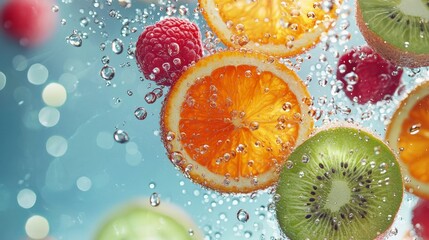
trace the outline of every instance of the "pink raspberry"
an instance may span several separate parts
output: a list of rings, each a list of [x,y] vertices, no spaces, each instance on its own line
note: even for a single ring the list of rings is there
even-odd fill
[[[337,75],[337,79],[344,83],[344,90],[347,97],[352,100],[356,97],[359,104],[364,104],[368,102],[375,103],[384,99],[386,95],[393,95],[397,89],[399,87],[403,70],[398,68],[388,61],[383,58],[371,48],[368,46],[361,46],[350,50],[340,57],[338,64]]]
[[[53,33],[55,29],[56,15],[52,10],[52,7],[56,1],[48,0],[9,0],[4,4],[0,10],[0,25],[7,34],[18,41],[22,46],[31,47],[37,46],[45,42]]]
[[[412,223],[414,227],[414,229],[417,235],[423,239],[429,239],[429,200],[425,200],[421,199],[417,204],[413,210]]]
[[[197,25],[185,19],[174,18],[172,17],[160,21],[153,25],[147,27],[140,36],[137,42],[135,55],[137,62],[146,78],[154,81],[160,85],[170,86],[175,83],[187,67],[201,58],[202,54],[202,44],[200,31]]]

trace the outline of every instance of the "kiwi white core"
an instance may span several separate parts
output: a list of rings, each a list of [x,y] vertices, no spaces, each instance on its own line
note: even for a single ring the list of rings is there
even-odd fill
[[[346,181],[338,180],[333,180],[331,188],[326,201],[325,207],[329,209],[333,212],[336,212],[340,210],[340,208],[350,202],[351,198],[351,191]]]
[[[429,20],[429,8],[423,1],[419,0],[401,0],[400,4],[397,6],[401,12],[407,15],[412,16],[419,17],[424,19]]]

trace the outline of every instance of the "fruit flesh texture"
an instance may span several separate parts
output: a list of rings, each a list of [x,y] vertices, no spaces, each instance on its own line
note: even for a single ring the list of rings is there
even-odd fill
[[[332,129],[323,130],[296,148],[290,156],[286,165],[280,176],[280,180],[276,192],[279,196],[279,200],[276,205],[277,217],[283,232],[291,239],[374,239],[388,229],[393,222],[402,200],[403,189],[401,173],[395,156],[385,144],[371,135],[360,130],[352,128],[337,127]]]
[[[97,240],[116,240],[114,239],[123,240],[128,239],[132,240],[141,239],[166,240],[186,240],[197,239],[191,237],[188,231],[189,231],[179,220],[162,213],[150,209],[151,207],[132,206],[110,218],[100,229],[95,238]]]
[[[412,108],[409,114],[402,124],[398,142],[398,145],[400,149],[400,158],[407,166],[412,177],[423,183],[429,183],[429,148],[428,144],[429,140],[429,95],[419,100]]]
[[[368,46],[362,46],[352,49],[341,56],[338,62],[337,79],[343,82],[345,94],[350,100],[354,101],[355,97],[358,104],[364,104],[368,102],[375,103],[384,99],[388,95],[392,96],[400,85],[403,70],[398,68],[378,54],[371,48]],[[352,90],[348,89],[352,86]]]
[[[237,47],[244,47],[277,56],[290,56],[298,54],[315,45],[319,40],[321,33],[332,25],[336,18],[337,3],[329,1],[323,3],[320,1],[294,1],[290,0],[284,1],[279,0],[267,1],[223,0],[199,0],[200,4],[204,10],[204,13],[208,22],[211,27],[226,45]],[[213,17],[212,15],[219,15],[219,17]]]
[[[429,5],[425,4],[425,2],[420,0],[394,0],[390,1],[380,0],[358,0],[363,19],[369,29],[375,33],[384,40],[396,47],[402,50],[418,54],[429,54],[429,25],[427,24],[429,20]],[[410,16],[405,16],[399,12],[412,15]]]
[[[429,238],[429,200],[420,200],[414,208],[413,211],[412,222],[414,229],[414,230],[417,235],[418,236],[424,240]]]
[[[252,66],[240,65],[242,66],[229,66],[217,69],[209,76],[205,77],[188,89],[187,100],[182,106],[180,129],[187,136],[182,141],[186,150],[191,157],[211,171],[221,175],[228,175],[232,178],[256,176],[269,170],[279,163],[281,156],[289,155],[290,151],[289,146],[294,146],[298,134],[300,109],[298,101],[285,83],[271,73],[265,72],[258,73],[256,67]],[[286,102],[288,107],[281,108]],[[230,86],[233,80],[235,86]],[[243,146],[242,151],[239,145]]]
[[[20,41],[21,44],[25,46],[36,46],[41,44],[45,41],[53,34],[56,16],[51,10],[54,2],[50,0],[10,0],[4,5],[0,15],[0,23],[6,33],[7,33],[12,37]]]

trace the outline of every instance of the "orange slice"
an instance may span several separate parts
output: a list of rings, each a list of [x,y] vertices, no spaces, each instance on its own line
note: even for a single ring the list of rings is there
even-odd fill
[[[247,193],[273,185],[277,180],[279,171],[294,146],[302,142],[310,134],[313,124],[312,118],[308,115],[311,98],[305,86],[294,72],[283,65],[264,55],[232,51],[218,53],[202,59],[184,73],[178,81],[170,90],[163,107],[161,124],[163,140],[171,161],[193,180],[205,187],[221,192]]]
[[[408,95],[401,103],[399,107],[394,114],[387,129],[386,138],[393,149],[399,152],[400,161],[405,178],[410,178],[405,180],[405,184],[408,191],[422,197],[429,199],[429,81],[421,84],[408,94]]]
[[[339,0],[267,0],[260,1],[239,0],[199,0],[200,6],[203,14],[209,26],[227,46],[235,48],[245,48],[259,51],[274,56],[287,57],[299,54],[303,52],[317,44],[322,33],[328,30],[333,24],[337,17],[336,11],[340,3]]]

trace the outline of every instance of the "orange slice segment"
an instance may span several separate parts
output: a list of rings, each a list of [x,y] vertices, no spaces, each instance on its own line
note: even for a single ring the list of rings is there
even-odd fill
[[[421,197],[429,198],[429,82],[425,82],[420,85],[410,92],[407,97],[403,100],[393,116],[387,130],[386,137],[393,149],[399,152],[400,161],[404,175],[406,178],[405,185],[409,191]]]
[[[341,1],[337,0],[268,0],[260,1],[238,0],[199,0],[200,5],[203,14],[209,26],[227,46],[237,48],[245,48],[259,51],[274,56],[288,57],[294,55],[300,54],[315,45],[319,40],[321,34],[329,29],[335,21],[337,17],[336,11]]]
[[[233,52],[221,52],[202,59],[184,73],[178,81],[171,89],[163,107],[162,122],[163,138],[170,160],[195,182],[220,192],[236,192],[247,193],[273,185],[278,180],[278,172],[294,146],[300,143],[310,134],[313,124],[312,118],[308,115],[311,98],[306,88],[296,74],[286,67],[263,55],[253,53]]]

